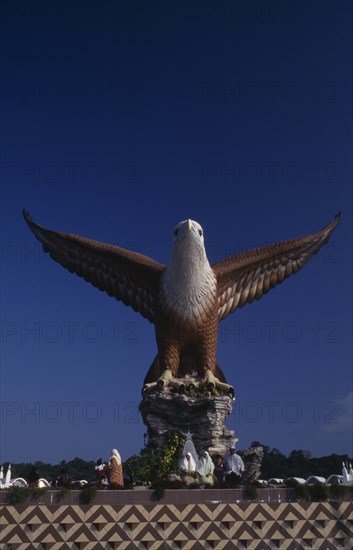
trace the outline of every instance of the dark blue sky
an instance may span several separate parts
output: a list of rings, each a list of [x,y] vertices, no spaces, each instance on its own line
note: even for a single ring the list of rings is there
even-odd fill
[[[308,449],[315,455],[352,452],[352,261],[352,52],[351,2],[146,1],[60,2],[15,1],[4,3],[2,39],[1,244],[2,292],[1,431],[0,462],[40,460],[55,462],[77,456],[90,460],[108,456],[112,447],[118,447],[124,459],[142,448],[145,428],[137,413],[141,387],[146,372],[156,353],[153,326],[129,309],[69,273],[45,256],[22,220],[21,207],[26,207],[41,225],[132,248],[166,264],[172,247],[172,228],[188,216],[203,224],[210,262],[251,247],[319,231],[341,209],[343,218],[329,245],[299,273],[256,303],[233,314],[219,327],[218,360],[238,397],[228,425],[235,430],[242,449],[256,439],[287,452],[293,449]]]

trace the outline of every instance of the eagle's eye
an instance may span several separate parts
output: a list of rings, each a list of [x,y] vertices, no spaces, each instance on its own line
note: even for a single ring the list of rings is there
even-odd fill
[[[198,229],[199,236],[202,237],[202,233],[203,234],[201,229]]]
[[[174,236],[176,237],[178,235],[179,229],[175,229],[174,232]]]

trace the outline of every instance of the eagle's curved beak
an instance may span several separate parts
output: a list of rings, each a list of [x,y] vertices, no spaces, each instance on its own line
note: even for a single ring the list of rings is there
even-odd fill
[[[190,230],[192,229],[192,222],[189,218],[187,221],[187,225],[189,231]]]

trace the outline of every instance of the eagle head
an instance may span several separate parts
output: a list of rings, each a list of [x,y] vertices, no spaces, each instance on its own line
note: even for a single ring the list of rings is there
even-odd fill
[[[174,239],[174,244],[172,254],[172,261],[185,268],[185,264],[187,264],[194,269],[201,264],[208,263],[206,253],[204,242],[204,235],[202,227],[199,223],[191,219],[187,219],[177,224],[173,231]]]
[[[191,243],[193,242],[201,248],[204,248],[204,240],[203,229],[199,223],[191,219],[187,219],[178,223],[174,229],[173,233],[174,237],[174,243],[179,243],[183,241],[188,241]]]

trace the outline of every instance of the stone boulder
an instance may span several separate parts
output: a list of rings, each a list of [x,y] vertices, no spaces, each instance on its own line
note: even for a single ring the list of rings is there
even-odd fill
[[[264,455],[264,450],[262,446],[256,447],[250,447],[238,452],[242,458],[244,463],[245,469],[241,477],[241,483],[247,483],[255,481],[261,477],[261,465]]]
[[[140,409],[143,420],[147,428],[148,438],[148,447],[159,451],[165,442],[168,431],[177,428],[186,433],[190,430],[195,447],[198,453],[206,449],[212,454],[226,454],[229,446],[235,443],[234,432],[225,427],[225,421],[232,411],[232,398],[226,395],[218,396],[199,394],[192,396],[169,392],[152,391],[145,395],[140,405]]]

